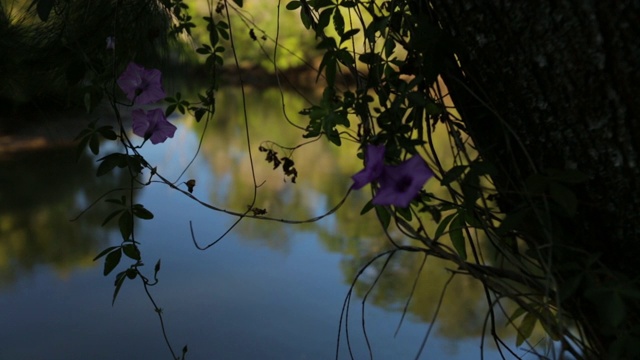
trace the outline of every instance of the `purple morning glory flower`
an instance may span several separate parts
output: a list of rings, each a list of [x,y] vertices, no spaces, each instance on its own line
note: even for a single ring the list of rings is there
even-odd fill
[[[382,174],[385,149],[383,145],[376,146],[368,143],[365,153],[365,168],[356,174],[352,176],[353,182],[352,188],[357,190],[361,188],[372,181],[376,180]]]
[[[117,84],[126,94],[128,99],[138,104],[149,104],[164,99],[166,95],[161,83],[161,72],[156,69],[152,69],[148,70],[143,67],[132,62],[130,62],[125,70],[117,80]]]
[[[156,144],[164,142],[168,138],[172,138],[177,128],[167,120],[163,110],[159,109],[153,109],[146,113],[141,109],[132,110],[132,126],[134,134],[143,137],[145,140],[150,139],[152,144]]]
[[[372,200],[372,204],[377,205],[392,205],[403,208],[407,207],[423,187],[427,180],[434,175],[423,159],[419,156],[413,156],[412,158],[396,166],[384,166],[382,174],[379,179],[380,187],[378,191]]]

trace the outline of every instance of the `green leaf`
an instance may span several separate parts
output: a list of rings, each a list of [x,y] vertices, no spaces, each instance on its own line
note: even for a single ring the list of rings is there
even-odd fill
[[[286,9],[289,10],[294,10],[300,7],[301,5],[300,1],[292,1],[288,3],[287,2]]]
[[[116,275],[115,286],[112,302],[112,306],[114,304],[120,289],[126,278],[126,274],[127,270],[121,272]]]
[[[206,114],[207,110],[206,108],[199,108],[195,110],[194,115],[197,122],[199,122],[205,114]]]
[[[455,166],[448,171],[444,175],[441,181],[441,185],[445,186],[456,180],[464,173],[468,166],[466,165],[457,165],[459,166]]]
[[[333,20],[334,27],[338,35],[342,37],[344,33],[345,23],[344,19],[340,10],[337,6],[334,13]]]
[[[360,31],[360,29],[352,29],[345,32],[341,35],[340,40],[340,44],[341,44],[352,37]]]
[[[357,4],[355,1],[349,0],[344,0],[340,2],[340,6],[343,7],[348,8],[352,8],[357,6]]]
[[[318,20],[318,29],[319,31],[326,28],[329,24],[331,21],[332,9],[326,9],[322,11],[321,10]]]
[[[154,271],[154,278],[160,270],[161,266],[161,259],[158,259],[157,263],[155,264]]]
[[[126,196],[122,196],[122,198],[121,199],[117,199],[109,198],[111,199],[106,199],[105,202],[113,204],[120,205],[124,206],[126,203]]]
[[[106,174],[113,170],[116,166],[120,167],[124,167],[123,163],[123,154],[118,153],[114,153],[106,156],[97,161],[102,161],[98,167],[96,174],[98,177]]]
[[[391,215],[389,211],[383,206],[375,206],[376,213],[381,223],[381,224],[385,230],[389,227],[391,219]]]
[[[132,280],[135,279],[139,272],[132,268],[130,268],[126,270],[126,276],[130,279]]]
[[[126,256],[134,260],[140,261],[141,257],[140,252],[137,246],[133,244],[127,244],[123,246],[122,245],[122,250]]]
[[[210,47],[214,47],[218,44],[219,40],[219,37],[218,28],[216,27],[214,22],[211,22],[207,27],[209,34]]]
[[[373,205],[371,200],[367,202],[363,208],[360,213],[360,215],[362,215],[368,212],[375,207]]]
[[[101,226],[105,226],[108,222],[116,216],[124,211],[126,211],[121,209],[119,210],[114,211],[107,216],[101,225]]]
[[[359,60],[360,61],[366,64],[370,64],[370,65],[378,63],[382,61],[382,59],[380,55],[376,53],[372,52],[362,53],[358,58]]]
[[[143,168],[142,162],[144,159],[139,155],[131,155],[127,156],[123,156],[124,162],[124,163],[119,164],[120,167],[124,167],[128,165],[132,172],[132,173],[137,174],[141,173]]]
[[[541,323],[545,331],[553,341],[559,341],[562,339],[562,335],[558,331],[558,325],[555,317],[551,311],[547,308],[543,308],[540,315],[541,319],[540,323]]]
[[[484,228],[484,224],[483,224],[481,219],[478,218],[476,213],[472,211],[462,210],[460,210],[463,215],[464,213],[464,219],[466,224],[467,224],[471,227],[478,229],[480,229]]]
[[[459,212],[451,222],[449,228],[449,234],[452,244],[456,251],[463,260],[467,260],[466,246],[466,242],[463,233],[464,224],[465,224],[464,218]]]
[[[112,246],[107,248],[98,254],[93,260],[94,261],[102,257],[108,253],[112,252],[113,250],[119,248],[119,246]]]
[[[406,220],[410,222],[412,219],[412,213],[410,207],[404,208],[400,208],[396,207],[395,209],[397,214]]]
[[[112,126],[104,126],[96,130],[103,136],[103,137],[109,140],[115,140],[117,139],[117,135],[113,130]]]
[[[174,104],[169,105],[166,109],[165,114],[166,117],[170,116],[175,110],[177,106],[178,105],[174,103]]]
[[[130,211],[127,210],[122,212],[119,219],[119,227],[123,240],[128,241],[133,231],[133,222],[132,215]]]
[[[518,307],[512,314],[509,318],[511,322],[515,322],[516,319],[523,315],[527,312],[524,308],[520,307]]]
[[[121,259],[122,252],[120,247],[117,248],[117,249],[111,252],[106,256],[104,266],[103,275],[105,276],[109,274],[119,263]]]
[[[527,312],[520,325],[518,331],[516,342],[516,346],[522,345],[526,339],[528,339],[531,335],[535,326],[537,320],[536,315],[530,312]]]
[[[147,220],[153,219],[154,216],[152,212],[151,212],[145,208],[140,204],[135,204],[133,207],[133,214],[137,217],[142,219]]]

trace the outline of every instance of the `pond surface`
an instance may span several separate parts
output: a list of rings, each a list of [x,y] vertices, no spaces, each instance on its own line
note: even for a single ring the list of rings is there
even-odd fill
[[[154,213],[154,220],[136,222],[136,232],[148,276],[153,277],[153,264],[161,258],[160,283],[150,291],[163,312],[168,338],[177,353],[187,344],[187,359],[335,359],[337,350],[339,359],[350,359],[345,328],[347,323],[353,359],[369,359],[362,321],[375,359],[415,359],[427,333],[449,275],[442,264],[429,259],[421,273],[422,256],[397,254],[383,271],[384,258],[369,266],[355,285],[347,320],[341,318],[344,301],[360,268],[376,254],[389,247],[374,216],[359,214],[366,201],[367,189],[351,194],[339,212],[320,221],[298,225],[246,218],[225,237],[205,252],[194,248],[189,225],[190,221],[198,244],[208,244],[224,233],[237,218],[204,208],[185,195],[157,182],[138,192],[135,200]],[[18,155],[0,164],[0,359],[24,360],[123,359],[172,359],[163,339],[159,320],[139,281],[126,281],[112,307],[114,275],[130,264],[125,258],[116,271],[104,278],[101,261],[91,260],[104,248],[119,243],[120,237],[115,220],[101,227],[102,221],[114,208],[101,200],[75,222],[70,221],[108,190],[126,186],[126,175],[119,172],[95,178],[95,159],[87,156],[75,164],[74,149],[56,149]],[[249,114],[255,170],[259,188],[256,206],[267,209],[271,217],[301,220],[321,215],[340,202],[350,185],[350,176],[361,168],[354,145],[339,152],[321,140],[294,153],[299,176],[295,185],[278,169],[274,171],[257,149],[262,141],[271,140],[287,146],[297,145],[303,139],[284,122],[277,90],[251,93]],[[218,113],[205,132],[203,147],[181,180],[196,179],[195,197],[222,208],[242,212],[251,201],[253,190],[238,92],[220,96]],[[481,287],[465,278],[455,278],[449,285],[435,325],[422,352],[422,359],[479,359],[482,329],[486,314]],[[141,153],[167,178],[175,181],[193,158],[203,126],[188,119],[171,118],[178,128],[174,138],[158,146],[145,145]],[[485,340],[485,359],[499,357],[490,340]],[[293,114],[305,104],[294,104],[288,106]],[[408,305],[416,275],[419,282]],[[107,197],[118,198],[124,192],[116,192]]]

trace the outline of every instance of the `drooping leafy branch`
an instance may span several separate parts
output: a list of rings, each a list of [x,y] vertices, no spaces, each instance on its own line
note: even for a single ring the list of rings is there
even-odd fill
[[[344,197],[370,183],[371,199],[362,209],[362,213],[374,210],[391,247],[373,258],[367,266],[384,259],[380,277],[396,252],[411,252],[446,260],[451,266],[451,276],[469,276],[482,283],[487,306],[487,329],[500,352],[507,351],[517,357],[514,347],[501,338],[498,331],[502,319],[517,332],[515,347],[526,345],[532,352],[561,357],[566,353],[578,358],[589,352],[590,343],[573,330],[585,325],[563,303],[565,290],[558,288],[553,269],[539,249],[540,242],[521,230],[527,216],[552,229],[550,208],[559,207],[569,219],[575,211],[576,204],[571,186],[585,179],[578,171],[552,171],[521,182],[530,201],[505,213],[498,206],[499,195],[491,183],[499,164],[488,163],[478,152],[440,77],[452,63],[446,60],[456,55],[457,46],[432,19],[428,2],[407,0],[369,1],[293,0],[284,5],[288,11],[297,11],[304,26],[311,31],[322,54],[316,80],[325,82],[320,101],[298,111],[309,120],[302,128],[301,138],[312,140],[324,138],[338,147],[346,141],[359,143],[365,170],[354,175],[354,185]],[[192,223],[190,229],[195,247],[207,250],[227,235],[240,222],[247,218],[295,223],[316,221],[337,211],[344,199],[324,215],[302,220],[270,218],[266,209],[256,205],[256,194],[260,186],[253,176],[253,199],[246,209],[228,210],[199,199],[194,193],[196,179],[180,182],[186,168],[175,182],[163,176],[161,166],[152,166],[144,158],[144,147],[172,138],[174,130],[166,118],[175,111],[190,115],[197,122],[209,123],[216,113],[216,94],[220,89],[220,70],[225,64],[223,55],[230,51],[239,67],[230,12],[244,4],[236,0],[234,5],[226,1],[208,2],[207,26],[208,42],[196,46],[195,52],[203,57],[208,83],[196,100],[184,99],[180,93],[167,97],[160,90],[156,72],[134,64],[131,71],[120,66],[105,89],[119,127],[92,125],[79,136],[80,144],[98,155],[100,138],[116,142],[120,151],[99,158],[98,176],[119,168],[128,172],[131,180],[125,195],[106,201],[118,207],[106,218],[105,223],[117,218],[123,243],[106,249],[95,258],[104,258],[104,274],[108,275],[120,265],[123,255],[134,263],[116,275],[113,301],[126,279],[140,279],[162,323],[162,313],[147,289],[156,284],[161,261],[156,262],[152,281],[141,272],[142,261],[135,229],[135,219],[151,220],[153,216],[142,204],[135,203],[135,190],[153,183],[160,183],[182,193],[205,208],[235,216],[236,222],[204,245],[196,241]],[[288,147],[265,141],[258,149],[275,168],[281,168],[293,183],[298,175],[293,157],[296,146]],[[189,34],[194,25],[184,1],[162,1],[171,19],[170,35]],[[144,140],[136,146],[120,115],[123,107],[163,100],[168,104],[164,110],[133,112],[132,132]],[[532,338],[536,324],[540,324],[549,340],[542,348],[526,341]],[[438,195],[424,189],[424,183],[433,177],[445,191]],[[278,38],[277,34],[266,38],[275,42],[272,60],[277,75]],[[249,127],[244,127],[249,155],[252,149]],[[249,122],[246,111],[247,101],[242,87],[245,126]],[[350,304],[350,292],[344,310],[347,318]],[[277,148],[288,150],[287,156],[278,155]],[[452,161],[443,160],[445,152],[451,155]],[[122,93],[127,95],[129,102],[121,102]],[[556,340],[560,345],[560,353],[555,354]],[[253,27],[246,32],[255,39]],[[301,128],[289,121],[297,132]],[[115,81],[119,77],[129,81]]]

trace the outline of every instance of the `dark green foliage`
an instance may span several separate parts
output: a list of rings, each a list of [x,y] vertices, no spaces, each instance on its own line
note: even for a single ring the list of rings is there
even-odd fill
[[[47,107],[86,107],[89,111],[100,101],[105,85],[114,80],[114,71],[121,71],[131,60],[146,61],[147,65],[158,64],[168,51],[169,43],[166,33],[173,22],[170,10],[159,2],[148,0],[125,2],[114,0],[85,1],[73,0],[33,0],[29,6],[17,4],[7,8],[0,7],[0,47],[1,54],[11,54],[0,59],[0,101],[17,107],[32,101]],[[106,49],[107,37],[115,37],[116,49]]]

